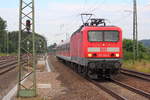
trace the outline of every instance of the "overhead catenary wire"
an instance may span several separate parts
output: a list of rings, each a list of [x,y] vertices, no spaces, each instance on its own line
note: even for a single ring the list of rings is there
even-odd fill
[[[107,5],[103,5],[106,3],[106,0],[104,0],[100,2],[98,1],[100,0],[96,0],[92,5],[88,5],[89,3],[89,1],[88,0],[84,0],[84,1],[83,5],[75,10],[74,11],[75,13],[79,13],[83,11],[86,12],[97,13],[100,11],[101,7],[105,7]],[[64,34],[67,33],[72,34],[72,32],[70,31],[75,30],[71,27],[75,26],[78,27],[80,23],[81,22],[77,22],[78,18],[73,18],[77,20],[74,20],[74,22],[72,21],[68,21],[67,24],[65,24],[63,28]],[[128,7],[127,4],[129,5],[129,3],[128,3],[129,1],[123,1],[123,6],[120,6],[120,8],[116,10],[119,12],[119,14],[120,15],[115,15],[118,16],[122,16],[122,13],[121,15],[120,12],[126,13],[124,11],[124,10],[128,10],[129,7],[131,6]],[[120,18],[117,18],[112,22],[116,21],[117,24],[121,24],[120,23],[124,24],[125,20],[123,20],[121,19],[126,19],[128,22],[127,18],[128,19],[130,15],[129,13],[129,16],[126,15]],[[101,15],[104,17],[107,15],[102,14],[104,13],[98,13]],[[111,13],[106,14],[109,15],[107,14],[111,15]],[[115,17],[112,17],[113,20]],[[128,8],[126,9],[124,8]],[[77,15],[76,17],[78,17]],[[109,19],[108,17],[107,19]],[[64,23],[66,23],[65,21]]]
[[[94,13],[95,10],[100,6],[100,7],[104,5],[104,3],[108,0],[104,0],[100,3],[97,3],[100,1],[98,0],[95,2],[93,9],[92,6],[89,10],[88,8],[89,13]]]
[[[87,0],[84,0],[83,9],[82,7],[82,12],[84,12],[85,8],[86,10]]]
[[[68,30],[74,26],[75,26],[75,25],[75,24],[79,23],[81,23],[76,21],[79,19],[77,18],[78,19],[74,20],[75,21],[70,23],[69,21],[69,23],[64,25],[63,29]],[[87,0],[85,0],[84,3],[84,5],[83,6],[78,8],[76,11],[77,11],[80,12],[79,11],[83,12],[84,10],[85,9],[86,9]],[[72,32],[70,30],[70,32],[68,31],[69,32],[64,32],[64,34],[67,33],[72,34],[72,33],[75,29],[72,29]],[[57,36],[61,36],[62,35],[60,31],[60,34],[57,34]],[[95,4],[99,3],[98,2],[98,0],[96,0]],[[77,27],[79,27],[79,24],[77,25],[76,26]],[[92,6],[91,9],[93,6],[92,4]],[[104,0],[104,1],[105,1],[106,0]],[[79,14],[79,15],[80,15],[81,14]]]

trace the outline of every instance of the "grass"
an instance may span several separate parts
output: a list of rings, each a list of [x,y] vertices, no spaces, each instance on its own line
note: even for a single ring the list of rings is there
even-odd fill
[[[150,61],[147,60],[135,61],[134,65],[132,60],[127,60],[129,61],[124,61],[123,64],[123,68],[131,69],[137,71],[146,73],[150,73]]]
[[[34,97],[36,98],[17,98],[17,100],[45,100],[39,97]]]
[[[10,56],[16,56],[18,54],[15,53],[11,53],[13,54],[8,54]],[[5,53],[0,53],[0,56],[6,56],[8,55]]]
[[[7,56],[7,54],[1,53],[0,52],[0,56]]]

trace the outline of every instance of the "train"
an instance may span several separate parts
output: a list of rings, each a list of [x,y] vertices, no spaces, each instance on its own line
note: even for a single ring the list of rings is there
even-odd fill
[[[105,24],[102,19],[91,19],[91,21],[90,23],[86,23],[83,25],[72,34],[69,40],[65,41],[63,41],[59,44],[57,45],[56,50],[56,56],[58,59],[68,63],[72,65],[73,69],[82,74],[87,76],[91,78],[109,78],[116,75],[120,72],[120,67],[121,69],[123,55],[122,44],[122,30],[120,27],[114,26],[110,26]],[[105,25],[98,25],[100,24],[104,23],[103,24]]]

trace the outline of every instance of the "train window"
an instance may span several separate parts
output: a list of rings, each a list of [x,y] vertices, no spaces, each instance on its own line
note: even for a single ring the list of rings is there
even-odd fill
[[[118,41],[119,37],[119,32],[115,31],[104,31],[104,40],[109,42],[109,41],[113,42],[114,40],[114,42]]]
[[[90,42],[99,42],[103,41],[108,42],[117,42],[119,39],[119,32],[117,31],[89,31],[88,33],[88,37]]]
[[[88,33],[89,37],[89,41],[92,42],[96,42],[103,41],[103,31],[89,31]]]

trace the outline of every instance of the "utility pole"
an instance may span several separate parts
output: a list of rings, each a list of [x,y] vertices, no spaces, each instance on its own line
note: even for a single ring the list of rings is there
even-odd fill
[[[9,38],[9,33],[7,32],[6,34],[7,38],[6,36],[7,40],[6,43],[7,41],[7,57],[9,55],[9,51],[8,50],[9,46],[8,42]]]
[[[7,52],[5,52],[8,57],[8,33],[9,35],[8,30],[5,35],[5,39],[6,43],[5,41],[5,49],[6,47],[5,51]]]
[[[137,15],[137,1],[135,0],[133,0],[133,64],[137,58],[138,59],[139,54],[139,50],[138,47],[139,49],[138,44],[138,28]]]
[[[18,70],[19,68],[18,77],[18,82],[17,97],[32,97],[36,96],[37,92],[36,94],[36,62],[35,55],[36,57],[35,48],[35,33],[34,12],[34,0],[20,0],[19,17],[19,23],[18,46]],[[26,46],[23,47],[23,45],[28,45],[26,42],[30,37],[32,45],[33,46],[29,49],[33,49],[32,50],[31,52],[27,47],[29,46],[24,47]],[[27,60],[31,63],[26,65],[22,63],[26,61],[29,62]],[[22,38],[22,34],[26,34],[27,37],[26,38]],[[27,59],[27,56],[31,57],[29,58],[31,59]],[[30,70],[27,69],[30,68]],[[31,38],[32,36],[32,40]]]

